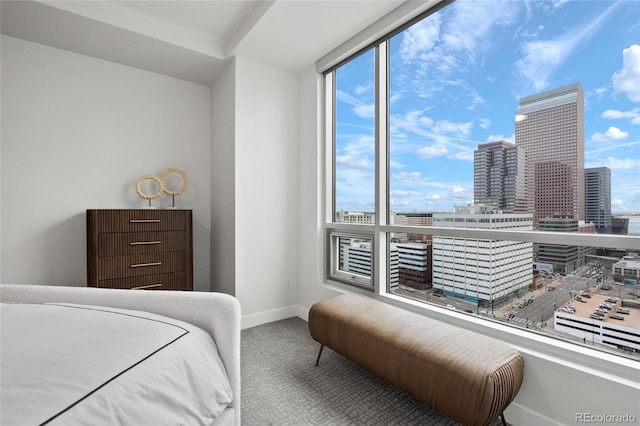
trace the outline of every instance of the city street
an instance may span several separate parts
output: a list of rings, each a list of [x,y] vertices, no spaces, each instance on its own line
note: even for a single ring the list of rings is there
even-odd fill
[[[571,275],[547,277],[543,287],[534,291],[528,291],[513,299],[501,306],[493,309],[478,308],[473,304],[461,299],[435,295],[433,290],[418,290],[402,286],[397,290],[398,294],[471,314],[477,314],[484,317],[490,317],[526,328],[541,330],[545,328],[553,327],[552,320],[554,310],[564,305],[581,292],[597,293],[619,297],[633,297],[635,289],[629,286],[617,285],[609,279],[610,270],[594,263],[581,268]],[[603,290],[598,286],[603,283],[610,286],[611,290]],[[573,305],[581,302],[574,300]],[[599,279],[597,273],[601,274]]]

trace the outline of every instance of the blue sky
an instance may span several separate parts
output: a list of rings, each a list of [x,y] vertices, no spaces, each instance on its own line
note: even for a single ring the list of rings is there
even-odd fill
[[[453,206],[473,202],[473,152],[479,144],[499,140],[514,142],[514,120],[519,98],[577,82],[582,84],[585,96],[585,167],[609,167],[612,175],[612,211],[617,212],[640,212],[640,2],[630,0],[618,1],[529,1],[459,0],[390,39],[390,90],[390,153],[391,207],[393,211],[451,211]],[[373,54],[369,51],[339,69],[337,75],[337,143],[336,166],[337,208],[352,211],[373,211],[374,146],[373,141]]]

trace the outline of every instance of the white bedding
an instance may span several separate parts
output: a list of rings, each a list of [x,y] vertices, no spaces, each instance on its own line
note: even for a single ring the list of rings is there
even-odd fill
[[[1,348],[2,352],[0,425],[57,424],[63,425],[110,424],[154,425],[171,424],[211,424],[233,400],[233,394],[228,378],[214,342],[208,333],[188,323],[147,312],[76,304],[28,304],[2,303],[0,309],[2,324]]]

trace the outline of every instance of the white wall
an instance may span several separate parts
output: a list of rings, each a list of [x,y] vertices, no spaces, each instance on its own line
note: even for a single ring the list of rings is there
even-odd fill
[[[236,278],[235,271],[236,258],[235,229],[235,118],[236,113],[235,90],[235,61],[232,61],[223,71],[212,86],[212,148],[211,169],[212,185],[211,206],[211,260],[210,264],[211,272],[212,291],[224,292],[236,296],[235,282]]]
[[[322,147],[319,143],[322,139],[322,126],[319,101],[322,97],[321,77],[315,72],[315,67],[310,67],[307,71],[301,74],[299,86],[299,131],[298,178],[298,231],[297,235],[299,252],[297,259],[299,273],[297,280],[299,285],[298,302],[301,306],[300,315],[306,319],[308,308],[317,301],[330,297],[339,293],[323,285],[323,237],[322,222],[324,218],[322,214],[323,205],[322,200],[323,195],[322,176]]]
[[[243,327],[292,315],[290,308],[295,303],[297,270],[297,210],[298,94],[297,76],[238,57],[235,61],[236,80],[235,153],[235,216],[236,296],[240,301],[243,313]],[[286,289],[288,279],[292,289]]]
[[[210,290],[210,205],[211,183],[210,164],[211,118],[210,91],[208,87],[2,35],[1,58],[2,99],[1,160],[1,281],[7,283],[86,286],[86,240],[85,209],[145,208],[148,202],[137,197],[135,186],[138,179],[147,174],[158,175],[168,167],[180,167],[189,175],[189,188],[175,200],[179,207],[193,209],[194,228],[194,289]],[[160,207],[171,205],[170,197],[165,195],[151,204]]]

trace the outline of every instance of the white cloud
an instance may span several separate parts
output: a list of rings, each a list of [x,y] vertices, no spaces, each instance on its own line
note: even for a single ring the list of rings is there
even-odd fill
[[[612,78],[613,88],[615,93],[624,93],[628,99],[634,102],[640,102],[640,45],[635,44],[623,50],[623,65],[621,70],[613,74]]]
[[[394,176],[394,180],[396,179],[408,181],[419,181],[423,178],[422,177],[420,172],[402,172],[395,175]]]
[[[449,196],[450,198],[461,199],[467,199],[471,198],[469,192],[466,188],[459,186],[455,185],[453,186],[452,186],[449,192]]]
[[[480,128],[485,129],[485,130],[489,128],[491,124],[491,120],[486,118],[480,118],[482,119],[478,119],[479,125]]]
[[[340,167],[348,168],[353,169],[371,169],[371,164],[366,160],[344,155],[346,156],[336,156],[336,165]]]
[[[457,152],[450,156],[451,159],[468,161],[473,159],[473,152],[455,141],[462,140],[466,142],[473,129],[473,121],[460,123],[445,120],[435,121],[429,117],[422,115],[424,111],[413,110],[403,115],[395,115],[391,117],[391,133],[395,141],[400,137],[404,140],[419,140],[424,145],[426,140],[430,145],[414,150],[419,157],[427,159],[448,155],[452,152]]]
[[[437,133],[446,133],[461,137],[469,135],[473,126],[472,122],[461,123],[457,123],[451,122],[447,120],[443,120],[435,123],[432,129]]]
[[[402,33],[398,56],[401,61],[414,65],[409,73],[396,76],[396,80],[411,81],[411,90],[423,97],[431,97],[442,91],[450,83],[447,78],[463,69],[473,69],[482,63],[484,53],[496,44],[491,40],[495,27],[508,25],[514,21],[520,2],[505,0],[494,0],[492,1],[463,1],[455,2],[440,13],[436,13],[410,27]],[[464,93],[465,107],[473,109],[485,101],[470,85],[461,88]]]
[[[353,110],[356,115],[362,118],[370,118],[374,117],[374,104],[365,102],[358,98],[353,96],[346,92],[341,90],[336,90],[336,96],[338,100],[344,102],[353,107]],[[358,91],[357,87],[355,91]]]
[[[607,167],[613,170],[635,170],[640,169],[640,159],[636,158],[621,158],[609,157],[606,161],[606,167]]]
[[[361,95],[366,93],[370,93],[371,91],[371,89],[365,88],[367,87],[361,85],[357,85],[354,89],[354,91],[357,95]]]
[[[371,118],[375,117],[375,105],[373,104],[362,104],[360,105],[354,106],[353,110],[356,115],[361,118]]]
[[[455,154],[448,157],[448,158],[457,160],[468,161],[473,161],[474,159],[473,152],[471,151],[460,151]]]
[[[504,141],[512,143],[515,143],[515,137],[514,135],[508,136],[508,137],[501,134],[497,135],[489,135],[486,139],[487,143],[491,142]]]
[[[523,49],[524,57],[515,64],[517,71],[532,82],[537,92],[543,90],[548,86],[548,79],[558,65],[562,63],[568,54],[572,49],[572,45],[566,41],[535,41],[527,43]]]
[[[607,110],[602,113],[601,117],[608,119],[629,119],[632,124],[640,124],[640,109],[636,108],[630,111]]]
[[[396,197],[419,197],[423,195],[418,192],[414,191],[396,190],[392,190],[394,191],[391,191],[390,195]]]
[[[428,159],[448,154],[448,150],[446,148],[438,146],[427,146],[429,147],[424,147],[418,150],[417,154],[424,159]]]
[[[600,98],[606,93],[607,89],[606,87],[602,87],[594,89],[595,94]]]
[[[411,61],[419,57],[424,53],[432,50],[439,39],[441,20],[439,14],[435,14],[429,19],[424,19],[406,30],[403,35],[400,51],[401,57],[406,61]]]
[[[522,49],[523,57],[515,63],[515,67],[518,72],[532,83],[537,91],[545,90],[549,85],[549,79],[556,69],[568,59],[570,55],[586,45],[586,41],[598,30],[616,5],[614,2],[607,10],[596,19],[588,21],[582,26],[579,26],[574,30],[567,33],[562,37],[556,39],[546,40],[535,40],[524,44]]]
[[[447,50],[461,51],[467,59],[473,60],[491,45],[487,42],[492,34],[492,30],[497,26],[509,25],[514,21],[519,5],[515,2],[501,0],[487,6],[487,2],[469,1],[455,3],[451,6],[453,14],[452,19],[448,21],[442,38],[445,42]]]
[[[615,127],[610,127],[604,134],[600,133],[595,133],[591,139],[596,142],[605,142],[616,141],[625,139],[628,135],[628,133],[621,130]]]

